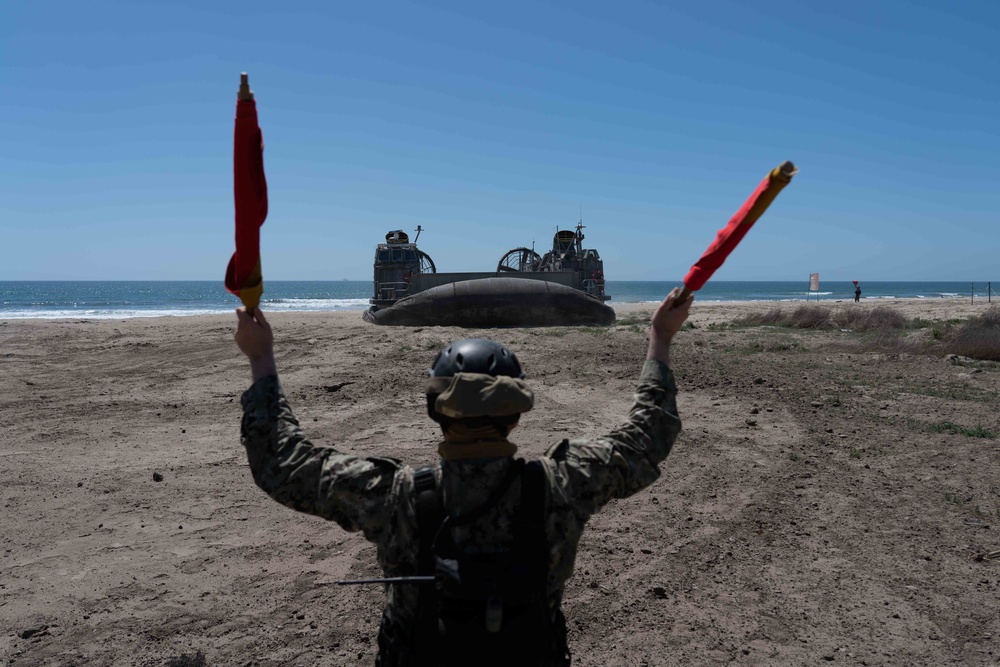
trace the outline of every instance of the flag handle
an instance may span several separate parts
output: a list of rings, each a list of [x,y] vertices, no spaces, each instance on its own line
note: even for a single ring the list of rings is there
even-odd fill
[[[795,175],[798,170],[791,161],[785,161],[781,166],[780,164],[779,170],[786,176],[790,177]]]
[[[681,306],[691,298],[694,293],[685,286],[681,290],[679,294],[672,305],[671,309],[677,308]]]

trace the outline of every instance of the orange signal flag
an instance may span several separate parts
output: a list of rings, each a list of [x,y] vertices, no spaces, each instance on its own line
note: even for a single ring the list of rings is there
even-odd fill
[[[234,181],[235,235],[236,249],[226,270],[225,286],[228,291],[238,296],[249,310],[258,306],[263,290],[260,254],[260,228],[266,219],[268,211],[267,187],[263,163],[263,138],[258,123],[256,105],[245,72],[242,76],[239,98],[237,102],[234,135]]]
[[[714,272],[719,268],[753,225],[766,210],[797,171],[792,162],[787,161],[770,172],[723,229],[719,230],[716,238],[690,270],[684,279],[684,287],[676,302],[678,304],[684,303],[691,293],[701,289]]]

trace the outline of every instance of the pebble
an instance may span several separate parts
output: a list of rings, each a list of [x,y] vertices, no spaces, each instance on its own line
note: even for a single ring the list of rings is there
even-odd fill
[[[154,471],[153,475],[152,477],[154,482],[160,482],[164,479],[162,474]]]

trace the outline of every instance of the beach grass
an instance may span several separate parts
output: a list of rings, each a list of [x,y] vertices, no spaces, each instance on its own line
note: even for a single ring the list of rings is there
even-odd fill
[[[973,359],[991,361],[1000,361],[1000,308],[994,306],[989,311],[966,322],[947,343],[947,348],[950,353]]]
[[[779,306],[757,313],[750,313],[732,321],[736,326],[773,326],[804,329],[822,329],[847,328],[853,331],[881,331],[916,328],[918,324],[916,320],[905,317],[896,310],[889,307],[879,306],[868,309],[843,309],[835,310],[817,305],[801,305],[788,312]]]
[[[839,329],[846,333],[868,333],[869,337],[857,340],[855,348],[858,352],[878,352],[892,354],[953,354],[975,361],[1000,362],[1000,307],[994,306],[985,312],[966,320],[951,318],[942,321],[907,317],[892,307],[884,306],[863,309],[845,308],[832,309],[818,305],[803,305],[790,309],[775,307],[745,314],[730,321],[710,324],[707,329],[717,331],[765,326],[807,330],[824,330]],[[922,330],[928,331],[928,335],[921,337],[912,334]]]

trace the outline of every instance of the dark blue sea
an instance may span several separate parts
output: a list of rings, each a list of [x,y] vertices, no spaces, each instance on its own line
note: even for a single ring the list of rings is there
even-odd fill
[[[116,319],[137,317],[182,316],[230,312],[239,305],[238,299],[224,290],[221,281],[0,281],[0,320],[32,318],[57,319],[65,318]],[[366,309],[373,290],[372,281],[266,281],[262,307],[269,311],[337,311]],[[821,283],[821,291],[808,293],[808,282],[711,281],[697,295],[698,301],[760,301],[853,300],[854,288],[850,281]],[[979,283],[963,282],[861,282],[863,299],[923,298],[934,299],[942,298],[997,299],[997,288],[992,288],[984,281]],[[607,281],[606,290],[612,297],[611,303],[653,303],[662,299],[675,283],[646,281]]]

